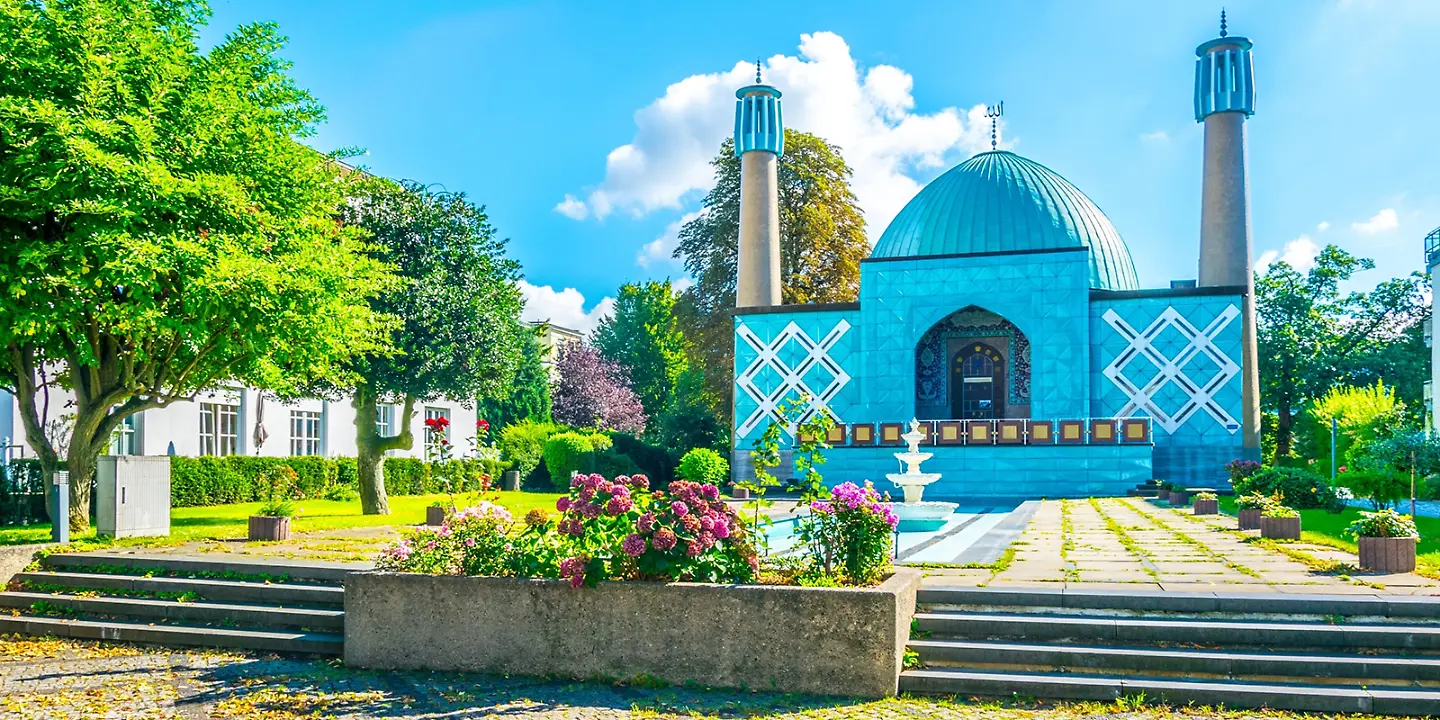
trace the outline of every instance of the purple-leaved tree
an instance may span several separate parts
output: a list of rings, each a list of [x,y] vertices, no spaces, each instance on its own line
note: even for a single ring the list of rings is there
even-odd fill
[[[642,404],[630,385],[623,368],[616,363],[603,357],[595,347],[584,343],[578,343],[561,350],[556,363],[558,379],[552,394],[552,414],[554,421],[575,427],[593,427],[639,434],[644,429],[647,419]]]

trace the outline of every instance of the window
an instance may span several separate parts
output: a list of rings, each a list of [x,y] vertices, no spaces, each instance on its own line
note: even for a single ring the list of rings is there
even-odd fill
[[[450,410],[446,408],[426,407],[424,412],[426,424],[425,439],[425,457],[427,461],[437,460],[443,457],[441,450],[443,440],[448,443],[449,433]],[[444,421],[438,427],[433,421]]]
[[[111,437],[110,450],[110,455],[133,455],[138,454],[137,439],[137,423],[138,415],[131,415],[126,417],[112,433]]]
[[[202,455],[226,456],[237,454],[238,444],[239,406],[215,403],[200,403],[200,451]]]
[[[291,455],[298,456],[321,455],[321,413],[310,411],[291,411],[290,420]]]
[[[376,417],[376,433],[383,437],[395,434],[395,406],[388,404],[378,404],[376,408],[377,412]]]

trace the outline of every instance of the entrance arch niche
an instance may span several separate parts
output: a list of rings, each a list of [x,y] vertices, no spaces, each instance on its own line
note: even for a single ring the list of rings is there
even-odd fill
[[[921,420],[1030,418],[1030,341],[1014,324],[994,313],[973,304],[946,316],[923,335],[916,348],[915,416]]]

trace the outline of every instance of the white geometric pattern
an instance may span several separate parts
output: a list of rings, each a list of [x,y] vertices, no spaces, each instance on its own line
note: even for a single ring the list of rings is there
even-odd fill
[[[777,408],[791,391],[802,392],[810,398],[808,406],[800,416],[799,422],[803,423],[819,412],[827,413],[837,422],[844,422],[829,408],[829,403],[851,379],[850,375],[828,355],[829,351],[852,326],[842,318],[820,342],[814,342],[793,320],[768,343],[757,336],[749,327],[742,323],[736,329],[737,336],[755,350],[757,357],[737,376],[736,385],[757,403],[757,407],[737,428],[738,437],[745,437],[760,423],[768,419],[781,420]],[[832,375],[830,382],[817,392],[805,383],[805,375],[818,364]],[[794,367],[788,367],[779,356],[789,342],[796,342],[805,352],[805,357]],[[778,374],[781,380],[774,390],[767,393],[755,383],[756,378],[767,366]],[[793,435],[794,427],[786,427],[786,432]]]
[[[1102,318],[1127,340],[1128,346],[1102,372],[1130,399],[1115,417],[1131,417],[1136,410],[1143,410],[1168,432],[1172,434],[1198,411],[1203,409],[1233,435],[1239,428],[1239,423],[1214,400],[1214,395],[1240,372],[1241,367],[1216,347],[1213,341],[1241,312],[1232,303],[1203,330],[1197,328],[1172,307],[1168,307],[1142,332],[1138,332],[1111,309]],[[1141,388],[1123,374],[1127,365],[1143,355],[1160,371]],[[1173,328],[1186,338],[1188,344],[1172,359],[1152,344],[1168,328]],[[1167,385],[1173,384],[1188,398],[1172,416],[1161,409],[1153,398]],[[1188,377],[1183,369],[1198,354],[1204,354],[1218,368],[1211,378],[1198,380]]]

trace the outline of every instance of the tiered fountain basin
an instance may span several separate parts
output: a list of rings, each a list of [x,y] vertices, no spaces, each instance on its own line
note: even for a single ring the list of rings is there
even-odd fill
[[[937,531],[943,527],[958,506],[955,502],[923,501],[923,488],[941,478],[940,473],[924,473],[920,471],[920,463],[932,457],[932,453],[920,452],[918,445],[925,435],[920,431],[918,421],[912,420],[912,430],[901,436],[908,442],[908,452],[893,453],[895,457],[905,465],[905,473],[886,474],[888,479],[904,491],[904,503],[891,503],[890,508],[898,519],[897,530],[901,532],[922,532]]]

